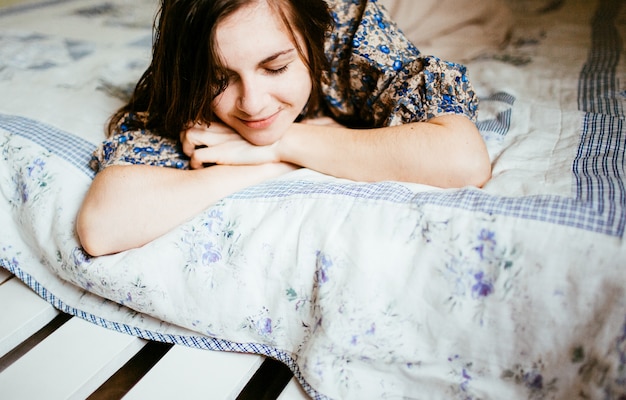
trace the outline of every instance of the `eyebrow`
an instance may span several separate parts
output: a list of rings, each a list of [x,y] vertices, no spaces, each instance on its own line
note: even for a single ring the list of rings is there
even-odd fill
[[[262,60],[259,64],[262,65],[270,62],[273,61],[283,55],[295,52],[295,48],[289,48],[291,49],[284,50],[276,53]]]

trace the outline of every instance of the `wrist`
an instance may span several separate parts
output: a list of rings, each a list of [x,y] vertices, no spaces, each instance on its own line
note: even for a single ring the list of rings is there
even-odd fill
[[[277,162],[281,162],[292,163],[300,165],[295,156],[298,144],[297,143],[300,136],[303,124],[299,123],[293,123],[281,138],[281,139],[274,143],[274,152]]]

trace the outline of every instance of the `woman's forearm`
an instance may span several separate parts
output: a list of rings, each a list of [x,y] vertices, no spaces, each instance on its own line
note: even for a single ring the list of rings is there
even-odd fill
[[[288,164],[277,163],[251,166],[219,166],[191,171],[141,165],[123,166],[111,166],[97,174],[86,196],[77,218],[77,232],[81,243],[86,252],[94,256],[114,253],[132,248],[139,247],[164,234],[197,214],[220,199],[244,188],[278,176],[294,169]]]
[[[474,124],[468,119],[462,116],[451,115],[434,118],[429,121],[375,129],[355,130],[334,126],[313,126],[309,124],[294,124],[293,131],[283,137],[279,145],[280,160],[297,164],[334,176],[361,181],[374,181],[391,180],[420,183],[441,187],[461,187],[469,185],[480,187],[491,177],[491,165],[484,141]]]

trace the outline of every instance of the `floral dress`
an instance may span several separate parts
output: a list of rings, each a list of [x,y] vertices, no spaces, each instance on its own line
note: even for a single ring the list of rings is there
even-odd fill
[[[403,34],[389,16],[386,10],[374,0],[326,0],[332,11],[335,27],[327,36],[325,47],[330,66],[322,85],[325,112],[343,124],[364,127],[380,127],[427,120],[434,117],[449,114],[462,114],[475,121],[478,101],[464,66],[422,54]],[[188,168],[188,160],[177,143],[147,131],[133,131],[128,129],[127,121],[122,121],[116,133],[97,148],[92,161],[92,166],[97,172],[110,165],[146,164],[179,168]]]

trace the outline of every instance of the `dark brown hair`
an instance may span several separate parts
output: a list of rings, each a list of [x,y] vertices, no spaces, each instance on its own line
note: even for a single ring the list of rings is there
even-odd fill
[[[158,135],[178,140],[180,132],[197,122],[209,124],[213,118],[211,101],[226,88],[225,74],[215,47],[215,34],[218,23],[245,5],[259,1],[265,1],[278,13],[278,17],[284,23],[311,75],[313,87],[307,112],[312,114],[320,103],[320,88],[323,71],[327,68],[328,62],[324,53],[324,39],[333,22],[327,5],[324,0],[163,0],[155,22],[152,61],[138,82],[128,103],[117,111],[109,120],[108,133],[112,135],[126,114],[141,114],[146,118],[135,118],[128,121],[130,129],[147,129]],[[296,31],[302,36],[306,49],[301,49],[296,38]]]

